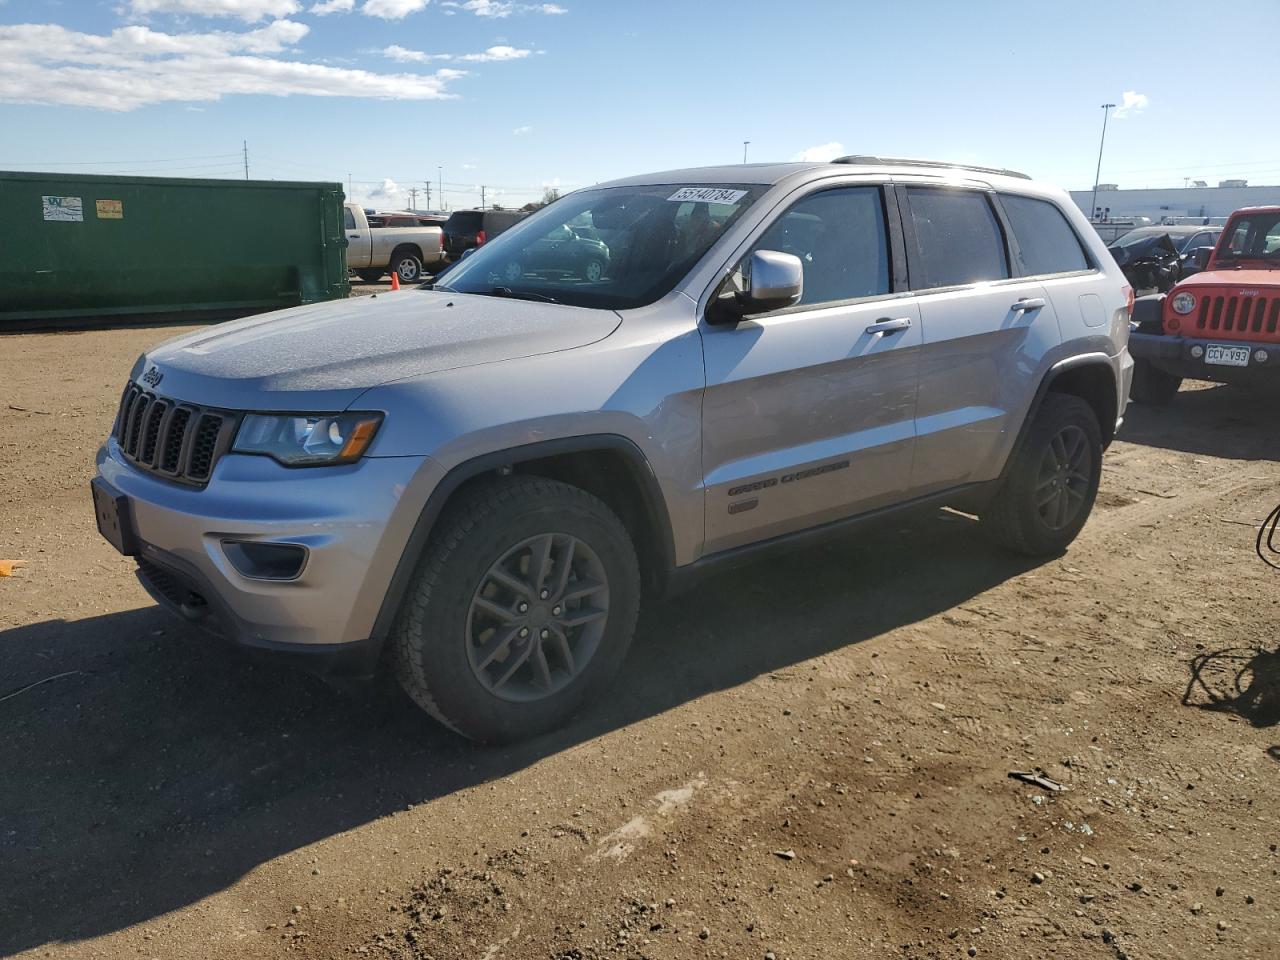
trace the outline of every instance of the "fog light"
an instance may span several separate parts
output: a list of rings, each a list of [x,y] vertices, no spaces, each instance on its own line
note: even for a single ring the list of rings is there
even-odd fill
[[[224,553],[238,572],[247,578],[266,580],[293,580],[299,576],[307,558],[307,549],[300,545],[250,541],[223,540],[222,545]]]
[[[1268,352],[1263,349],[1259,349],[1254,352],[1254,360],[1259,363],[1268,361]]]
[[[1194,358],[1198,359],[1202,357],[1204,353],[1203,347],[1199,345],[1193,345],[1190,350],[1191,356]]]

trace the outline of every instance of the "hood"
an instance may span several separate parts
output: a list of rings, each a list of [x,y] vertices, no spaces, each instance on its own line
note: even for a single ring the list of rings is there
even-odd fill
[[[1237,289],[1270,291],[1269,296],[1280,291],[1280,269],[1252,269],[1246,268],[1236,269],[1220,266],[1214,269],[1201,272],[1182,280],[1178,285],[1178,290],[1186,289],[1192,292],[1198,292],[1206,287],[1223,288],[1233,292]]]
[[[323,303],[266,314],[214,326],[165,343],[147,354],[145,367],[155,366],[162,377],[156,392],[180,400],[235,409],[296,410],[341,410],[368,388],[388,381],[466,366],[520,358],[575,348],[606,338],[622,322],[615,312],[486,296],[416,290]]]

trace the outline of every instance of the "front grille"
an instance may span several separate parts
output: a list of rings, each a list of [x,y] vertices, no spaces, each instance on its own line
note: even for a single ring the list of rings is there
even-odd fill
[[[1268,296],[1260,294],[1255,296],[1221,293],[1201,294],[1195,313],[1195,329],[1198,334],[1228,339],[1280,340],[1280,296]]]
[[[229,411],[213,409],[156,396],[131,381],[123,393],[115,426],[114,436],[123,455],[136,466],[178,483],[201,486],[207,482],[219,457],[230,447],[238,421],[237,416]]]

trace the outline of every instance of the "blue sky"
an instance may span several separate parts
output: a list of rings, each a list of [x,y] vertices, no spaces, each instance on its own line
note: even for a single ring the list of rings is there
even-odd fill
[[[490,202],[523,203],[551,184],[567,188],[648,170],[741,161],[743,139],[753,161],[856,152],[932,157],[1013,167],[1073,189],[1092,185],[1104,101],[1127,104],[1110,122],[1101,180],[1132,187],[1181,185],[1184,177],[1280,183],[1280,126],[1270,121],[1268,74],[1213,80],[1246,37],[1275,37],[1280,20],[1277,0],[1242,0],[1216,18],[1200,0],[1161,3],[899,2],[716,0],[557,0],[0,0],[0,169],[241,176],[239,150],[247,139],[252,177],[352,181],[357,198],[388,208],[405,204],[408,189],[443,180],[449,206],[472,205],[486,183]]]

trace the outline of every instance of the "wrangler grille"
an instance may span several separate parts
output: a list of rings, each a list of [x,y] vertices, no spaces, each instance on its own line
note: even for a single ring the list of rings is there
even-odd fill
[[[1280,340],[1280,296],[1226,294],[1208,293],[1199,295],[1199,303],[1195,312],[1195,329],[1197,333],[1230,339],[1253,339]]]
[[[123,393],[113,434],[122,454],[136,466],[175,482],[198,486],[206,484],[218,459],[230,446],[238,420],[236,415],[228,411],[211,409],[156,396],[131,381]]]

